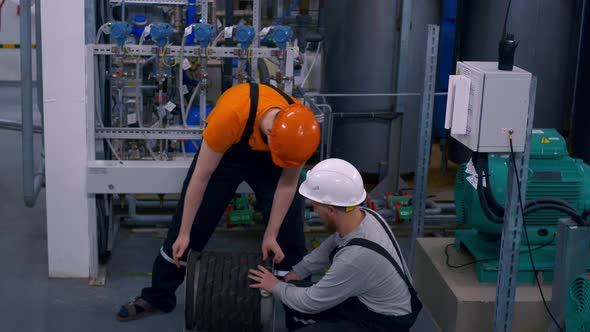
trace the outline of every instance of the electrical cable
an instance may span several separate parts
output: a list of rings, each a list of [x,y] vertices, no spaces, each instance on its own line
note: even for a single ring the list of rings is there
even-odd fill
[[[484,177],[481,170],[481,159],[477,158],[476,164],[475,169],[476,167],[477,179],[477,189],[476,189],[481,206],[484,213],[489,220],[493,222],[498,224],[502,224],[504,220],[503,221],[503,216],[499,216],[495,214],[492,210],[489,205],[489,201],[485,194],[483,187],[483,179]],[[489,186],[489,179],[487,183]]]
[[[483,211],[487,218],[491,221],[498,224],[502,224],[504,216],[504,207],[499,204],[495,199],[492,192],[487,164],[488,164],[487,154],[482,154],[474,153],[472,158],[478,178],[476,191]],[[557,198],[540,198],[526,203],[524,211],[524,215],[542,210],[556,210],[564,213],[568,215],[580,226],[586,225],[584,219],[580,216],[574,207],[565,201]],[[482,185],[484,180],[486,180],[486,186]]]
[[[489,171],[489,160],[488,158],[489,156],[486,152],[483,156],[483,171],[485,175],[485,178],[487,186],[484,186],[484,194],[495,214],[503,218],[504,214],[504,207],[498,203],[493,194],[491,186],[491,180],[489,176],[490,172]]]
[[[537,199],[533,201],[527,202],[525,205],[525,209],[527,209],[539,203],[545,203],[561,205],[575,211],[576,210],[572,205],[565,201],[558,198],[545,197],[547,198],[543,198]]]
[[[556,210],[564,213],[568,215],[575,221],[578,226],[585,226],[584,220],[582,218],[577,212],[561,205],[546,203],[542,203],[544,204],[533,205],[530,207],[525,209],[525,214],[527,214],[542,210]]]
[[[462,268],[471,265],[481,262],[496,261],[498,260],[498,257],[494,257],[476,260],[466,263],[459,265],[452,265],[450,262],[450,256],[448,252],[448,248],[455,244],[452,243],[445,246],[446,265],[451,268],[456,269]],[[520,254],[524,254],[530,251],[531,252],[539,250],[553,244],[555,240],[556,236],[555,237],[555,233],[552,238],[549,242],[542,244],[534,248],[520,252]]]
[[[513,144],[513,135],[511,132],[508,136],[509,140],[511,155],[510,153],[511,160],[514,170],[516,176],[519,202],[520,207],[523,221],[525,236],[529,250],[529,256],[531,264],[537,285],[547,313],[549,314],[554,323],[559,329],[562,332],[564,331],[560,324],[559,324],[548,306],[547,302],[545,298],[534,262],[534,259],[531,250],[530,242],[528,234],[527,224],[525,218],[524,205],[522,201],[521,185],[518,170],[516,166],[516,155],[514,151]]]

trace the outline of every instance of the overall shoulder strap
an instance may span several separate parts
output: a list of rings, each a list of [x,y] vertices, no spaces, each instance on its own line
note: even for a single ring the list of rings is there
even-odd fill
[[[240,144],[244,145],[243,144],[247,145],[249,139],[253,132],[258,106],[259,92],[258,84],[250,83],[250,107],[249,116],[245,127],[240,140]]]
[[[371,214],[380,224],[390,239],[397,254],[400,258],[401,261],[403,258],[402,254],[401,256],[401,251],[397,242],[393,237],[392,231],[391,230],[381,215],[372,210],[364,208],[360,208],[367,213]]]
[[[295,103],[295,102],[292,97],[291,97],[283,91],[280,89],[276,88],[276,87],[269,84],[263,84],[271,88],[281,95],[290,105]]]
[[[375,252],[379,254],[388,260],[394,267],[407,286],[411,296],[416,296],[417,293],[413,287],[407,276],[403,270],[390,253],[384,248],[378,244],[372,241],[362,238],[353,238],[343,247],[356,246],[360,246],[366,248]]]

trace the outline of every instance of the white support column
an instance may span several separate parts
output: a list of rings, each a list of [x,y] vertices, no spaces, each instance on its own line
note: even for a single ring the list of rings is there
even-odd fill
[[[48,254],[48,268],[50,277],[76,277],[85,278],[93,276],[97,271],[91,272],[91,266],[96,267],[97,256],[96,239],[96,212],[94,196],[88,195],[86,189],[88,147],[86,143],[87,122],[86,111],[87,103],[94,103],[86,95],[85,30],[84,20],[85,16],[84,1],[53,0],[50,5],[44,7],[42,13],[43,71],[44,106],[45,110],[44,124],[45,146]]]

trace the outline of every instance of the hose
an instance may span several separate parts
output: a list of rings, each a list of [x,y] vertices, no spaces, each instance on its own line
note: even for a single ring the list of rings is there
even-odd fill
[[[223,29],[221,29],[221,30],[217,36],[215,38],[211,44],[211,46],[216,47],[217,42],[219,42],[219,39],[220,41],[222,35],[223,35],[225,30]],[[233,29],[233,25],[231,28]]]
[[[486,177],[489,173],[488,168],[488,154],[479,155],[474,153],[473,159],[476,164],[476,170],[478,178],[478,185],[477,191],[481,206],[484,213],[488,219],[495,223],[503,224],[504,208],[494,198],[491,188],[491,184],[488,177],[486,181],[486,187],[483,186],[483,176],[482,167]],[[565,201],[557,198],[543,198],[527,202],[524,208],[524,213],[528,214],[536,211],[548,209],[561,211],[569,215],[580,225],[584,224],[586,218],[580,216],[577,212],[575,208]]]
[[[527,209],[537,204],[543,203],[547,203],[552,204],[561,205],[570,209],[574,211],[576,211],[576,209],[566,201],[556,198],[551,198],[547,197],[549,198],[542,198],[527,202],[525,205],[525,209]]]
[[[585,220],[575,211],[561,205],[545,203],[541,204],[535,205],[529,208],[525,209],[525,215],[542,210],[556,210],[564,213],[569,215],[572,219],[579,226],[585,226]]]
[[[503,216],[504,212],[503,206],[498,203],[493,194],[491,186],[491,182],[489,176],[490,173],[489,170],[488,154],[484,154],[480,160],[483,165],[483,171],[485,175],[486,183],[487,186],[483,187],[485,197],[490,205],[490,207],[495,214],[499,216]]]
[[[265,84],[270,84],[270,73],[267,65],[263,58],[259,58],[258,61],[258,65],[259,73],[260,83]]]
[[[488,197],[486,197],[483,187],[483,178],[481,170],[480,160],[474,155],[476,166],[476,171],[478,179],[477,182],[477,189],[476,189],[481,206],[484,213],[488,219],[495,223],[502,224],[503,222],[503,211],[501,216],[498,215],[493,211],[491,209],[488,202],[489,202]],[[489,179],[487,182],[489,186]]]

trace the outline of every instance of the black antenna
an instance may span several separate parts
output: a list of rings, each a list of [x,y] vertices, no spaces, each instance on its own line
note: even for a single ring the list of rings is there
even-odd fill
[[[505,38],[506,36],[507,21],[508,19],[511,6],[511,1],[513,0],[509,0],[509,1],[506,12],[505,17],[501,39]]]
[[[506,32],[507,22],[508,18],[512,0],[509,0],[506,12],[504,24],[501,38],[499,44],[499,54],[498,69],[505,71],[512,71],[514,63],[514,57],[516,48],[519,44],[514,39],[514,35]]]

